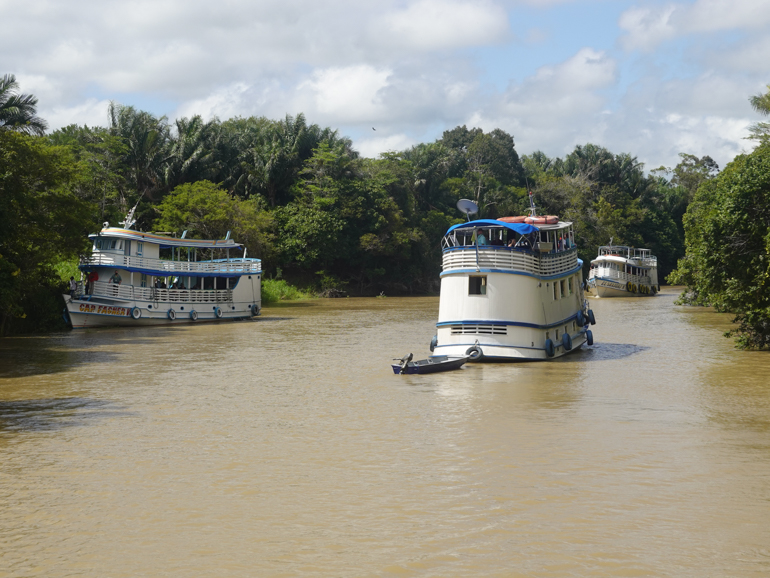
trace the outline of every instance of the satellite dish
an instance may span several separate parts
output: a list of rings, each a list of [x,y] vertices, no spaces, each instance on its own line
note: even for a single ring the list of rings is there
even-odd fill
[[[478,205],[474,202],[470,200],[466,199],[460,199],[456,205],[459,210],[466,215],[470,222],[470,215],[478,213]]]

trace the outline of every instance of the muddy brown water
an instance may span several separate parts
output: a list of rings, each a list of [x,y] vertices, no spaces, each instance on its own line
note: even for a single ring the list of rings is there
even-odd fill
[[[83,330],[59,335],[0,340],[0,577],[53,576],[115,577],[164,576],[770,576],[770,354],[740,352],[722,334],[729,326],[729,316],[674,305],[675,289],[653,298],[593,300],[595,345],[554,362],[467,365],[460,371],[424,376],[395,376],[388,364],[411,350],[419,358],[427,356],[438,310],[437,298],[401,298],[318,300],[266,308],[260,321],[160,328]]]

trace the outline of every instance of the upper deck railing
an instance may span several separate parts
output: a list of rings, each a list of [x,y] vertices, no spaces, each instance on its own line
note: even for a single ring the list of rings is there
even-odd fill
[[[598,256],[616,256],[636,261],[640,266],[657,267],[657,257],[653,256],[649,249],[641,249],[625,246],[599,246]]]
[[[578,267],[577,248],[573,248],[552,253],[536,253],[531,251],[501,246],[485,245],[478,247],[478,260],[475,246],[461,246],[444,249],[442,266],[444,272],[461,269],[471,269],[475,268],[509,270],[513,272],[519,272],[541,277],[548,277],[572,271]]]
[[[80,266],[106,266],[125,269],[143,270],[173,274],[185,274],[192,275],[199,273],[214,274],[218,273],[227,274],[253,274],[261,272],[261,261],[257,259],[240,258],[212,261],[175,261],[131,256],[102,252],[96,252],[89,256],[80,257]]]
[[[233,289],[220,289],[216,290],[208,289],[203,290],[199,289],[172,289],[148,287],[142,287],[99,281],[95,281],[91,290],[91,295],[99,297],[105,297],[129,301],[179,302],[184,303],[217,303],[232,302]],[[80,297],[84,296],[82,285],[79,285],[76,295]]]

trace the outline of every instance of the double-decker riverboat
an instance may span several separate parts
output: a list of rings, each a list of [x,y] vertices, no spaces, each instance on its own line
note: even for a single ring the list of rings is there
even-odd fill
[[[80,259],[81,281],[76,284],[76,289],[65,295],[66,312],[73,328],[124,325],[161,325],[248,318],[258,316],[261,310],[261,260],[252,258],[231,255],[231,251],[242,251],[242,246],[229,238],[218,240],[202,240],[185,238],[185,231],[180,238],[133,230],[127,217],[127,228],[115,228],[106,223],[100,232],[89,236],[93,243],[92,254]]]
[[[581,271],[582,261],[578,259],[572,222],[564,222],[553,216],[537,217],[533,205],[530,217],[508,217],[497,220],[482,219],[451,226],[442,239],[443,260],[437,332],[431,343],[431,350],[443,355],[456,356],[468,355],[473,360],[542,360],[559,357],[594,341],[589,326],[595,322],[593,311],[588,308],[582,287]],[[457,204],[463,210],[462,203],[475,204],[465,200]]]
[[[651,254],[650,249],[640,249],[619,245],[612,245],[612,238],[609,245],[599,247],[597,258],[591,261],[587,288],[587,294],[598,297],[654,296],[660,289],[657,272],[657,258]]]

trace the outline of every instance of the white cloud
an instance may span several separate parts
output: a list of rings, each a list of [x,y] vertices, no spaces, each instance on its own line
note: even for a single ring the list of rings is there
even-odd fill
[[[311,79],[303,82],[297,88],[299,93],[307,93],[312,102],[307,104],[326,117],[339,118],[347,118],[351,122],[365,121],[383,117],[384,112],[380,91],[387,86],[389,76],[392,72],[386,69],[380,70],[368,65],[360,65],[350,67],[322,69],[314,72]]]
[[[405,9],[384,16],[381,23],[401,41],[411,47],[432,50],[487,44],[504,38],[508,32],[508,20],[506,12],[499,6],[486,2],[471,2],[459,0],[418,0],[417,2],[407,5]]]
[[[622,40],[623,46],[629,50],[651,50],[667,40],[677,37],[691,34],[740,29],[750,30],[762,28],[770,24],[770,0],[697,0],[693,3],[673,3],[662,6],[648,7],[632,7],[621,15],[618,26],[628,33]]]
[[[394,151],[401,151],[411,147],[418,143],[415,139],[404,134],[396,134],[384,137],[366,138],[356,139],[355,144],[356,148],[362,156],[370,158],[375,158],[383,152]]]

